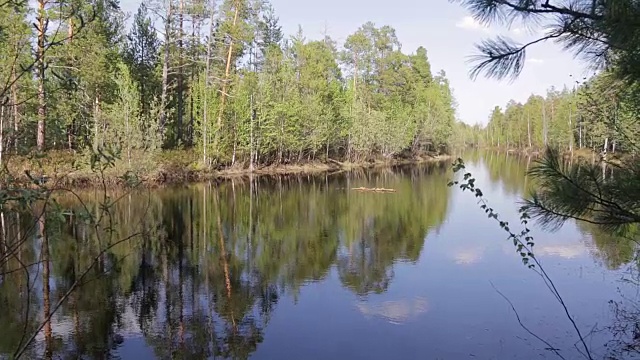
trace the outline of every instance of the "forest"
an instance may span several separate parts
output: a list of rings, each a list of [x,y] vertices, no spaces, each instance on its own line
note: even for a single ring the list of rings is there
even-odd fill
[[[580,351],[588,360],[595,327],[584,338],[567,306],[537,256],[545,238],[531,235],[529,221],[544,230],[576,219],[575,231],[591,240],[591,255],[610,269],[637,275],[640,211],[640,164],[635,156],[640,140],[639,4],[627,0],[555,1],[457,0],[479,21],[552,18],[549,33],[529,44],[512,44],[501,38],[482,42],[476,47],[485,55],[471,72],[498,78],[520,73],[527,46],[555,38],[568,49],[604,57],[597,75],[572,86],[494,108],[486,125],[467,126],[456,121],[456,102],[445,72],[432,70],[425,47],[404,51],[392,27],[366,22],[340,44],[328,36],[308,41],[301,27],[293,36],[284,33],[274,8],[264,0],[148,0],[129,19],[116,0],[0,0],[0,303],[11,311],[0,312],[6,336],[0,336],[0,353],[14,358],[103,357],[126,355],[124,348],[150,347],[156,357],[249,357],[266,338],[265,330],[280,303],[279,316],[292,316],[283,305],[298,305],[302,287],[348,301],[341,304],[323,300],[298,307],[306,313],[342,321],[321,334],[322,323],[306,317],[274,317],[296,334],[313,323],[314,354],[329,341],[342,347],[349,312],[375,294],[423,299],[422,292],[434,300],[426,324],[436,331],[422,333],[416,322],[401,334],[369,322],[354,329],[373,329],[386,341],[396,356],[431,335],[477,327],[484,347],[490,330],[510,332],[519,357],[532,342],[505,327],[505,312],[490,312],[489,301],[472,284],[492,285],[492,273],[513,285],[513,293],[537,286],[511,269],[508,256],[482,258],[495,272],[458,262],[459,256],[486,252],[464,244],[509,240],[485,254],[504,253],[513,240],[515,260],[542,277],[540,292],[529,296],[540,310],[548,289],[567,315],[548,312],[534,322],[562,331],[559,321],[570,320],[577,336],[559,344]],[[456,162],[311,175],[238,178],[162,189],[107,189],[104,170],[115,165],[115,172],[145,174],[168,165],[197,171],[244,170],[325,162],[342,164],[419,158],[449,153],[457,146],[493,148],[465,155],[469,170],[460,157]],[[59,165],[65,162],[99,172],[101,188],[83,192],[27,170],[46,163]],[[582,282],[582,263],[561,260],[561,272],[580,275],[561,285],[563,295],[584,286],[587,292],[601,292],[595,281]],[[622,349],[640,352],[638,301],[633,299],[621,324],[633,337]],[[580,151],[625,153],[616,163],[566,160],[561,155]],[[451,341],[433,340],[471,356],[460,337]],[[351,191],[365,185],[396,189],[393,194]],[[474,320],[479,312],[501,321],[495,329]],[[495,234],[473,217],[486,218],[500,226]],[[18,169],[33,181],[27,187],[14,179]],[[514,196],[522,196],[520,209],[507,213]],[[543,340],[545,348],[533,348],[531,354],[559,350]],[[520,156],[513,151],[540,152],[547,146],[544,156]],[[344,291],[318,288],[334,280]],[[454,194],[454,186],[470,194],[467,200]],[[46,167],[49,176],[70,168]],[[417,265],[429,252],[428,268]],[[497,335],[496,350],[508,343]],[[292,336],[280,348],[291,351]],[[525,331],[514,305],[505,298]],[[427,305],[420,300],[417,307],[424,313]],[[363,341],[351,337],[348,347]]]
[[[640,134],[640,121],[637,116],[640,112],[640,104],[638,97],[640,89],[637,84],[631,84],[617,76],[615,68],[598,73],[595,77],[575,81],[575,85],[570,90],[567,86],[561,90],[550,88],[545,95],[531,95],[524,104],[513,100],[509,101],[504,108],[499,106],[493,107],[486,126],[463,126],[465,143],[486,147],[534,151],[543,149],[549,146],[571,154],[575,151],[589,151],[593,153],[617,152],[636,153]]]
[[[432,72],[426,49],[421,47],[409,54],[403,51],[393,28],[367,22],[340,45],[328,36],[318,40],[307,40],[300,26],[298,33],[286,37],[272,6],[264,0],[152,0],[142,3],[127,27],[127,18],[117,2],[104,0],[62,1],[39,0],[35,2],[13,1],[0,3],[0,84],[5,85],[0,94],[0,161],[29,154],[74,154],[74,158],[99,151],[111,151],[130,169],[153,165],[166,152],[177,149],[199,169],[216,169],[234,166],[245,168],[333,159],[350,162],[448,152],[456,125],[454,99],[445,72]]]

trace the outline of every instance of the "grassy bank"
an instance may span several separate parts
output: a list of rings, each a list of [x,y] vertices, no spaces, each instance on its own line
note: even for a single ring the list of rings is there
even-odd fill
[[[199,154],[188,150],[172,150],[153,154],[137,153],[125,158],[113,159],[111,165],[102,169],[100,165],[91,167],[91,154],[76,154],[66,151],[50,152],[43,156],[13,156],[4,160],[4,170],[0,179],[0,184],[11,178],[24,186],[46,178],[46,184],[62,187],[87,188],[102,186],[119,187],[126,185],[129,179],[138,179],[146,186],[154,187],[166,185],[192,183],[226,178],[247,176],[251,174],[260,175],[276,175],[299,174],[345,171],[358,169],[435,162],[449,160],[451,156],[438,154],[425,154],[418,156],[395,158],[379,158],[356,162],[348,162],[331,159],[321,161],[281,164],[258,165],[252,171],[247,163],[237,163],[231,166],[205,167]]]

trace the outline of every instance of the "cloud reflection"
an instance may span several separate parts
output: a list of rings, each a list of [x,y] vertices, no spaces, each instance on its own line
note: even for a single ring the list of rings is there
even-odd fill
[[[426,298],[421,297],[417,297],[413,299],[407,299],[392,301],[386,301],[379,304],[373,304],[365,302],[360,302],[356,304],[357,309],[366,317],[376,317],[381,318],[390,323],[395,324],[401,324],[428,311],[428,303]]]
[[[482,257],[482,252],[477,249],[465,249],[454,254],[454,260],[456,264],[461,265],[470,265],[479,262]]]
[[[558,256],[567,259],[572,259],[581,256],[586,253],[586,247],[582,244],[568,244],[566,245],[544,245],[539,247],[536,251],[536,253],[551,256]]]

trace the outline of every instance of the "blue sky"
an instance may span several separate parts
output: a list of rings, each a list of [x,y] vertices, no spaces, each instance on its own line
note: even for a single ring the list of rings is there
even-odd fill
[[[542,44],[534,47],[527,53],[527,65],[518,79],[510,84],[507,80],[499,81],[479,77],[474,81],[467,76],[470,66],[466,61],[469,55],[475,54],[474,44],[485,38],[499,34],[508,36],[520,42],[524,42],[535,37],[534,29],[524,30],[516,24],[510,28],[486,28],[475,22],[462,6],[443,0],[327,0],[319,1],[297,0],[270,0],[273,6],[285,33],[289,35],[294,34],[301,25],[307,39],[321,38],[326,26],[329,35],[341,44],[346,37],[367,21],[372,21],[378,26],[389,25],[395,28],[404,52],[413,52],[420,46],[426,47],[434,73],[443,68],[449,79],[458,103],[457,115],[459,119],[469,124],[486,123],[492,108],[497,105],[503,106],[511,99],[524,102],[532,94],[544,94],[549,87],[562,88],[565,84],[572,86],[571,74],[581,77],[587,74],[585,65],[572,57],[570,53],[563,52],[560,46],[553,43]],[[140,0],[121,0],[122,9],[133,14],[138,6]]]

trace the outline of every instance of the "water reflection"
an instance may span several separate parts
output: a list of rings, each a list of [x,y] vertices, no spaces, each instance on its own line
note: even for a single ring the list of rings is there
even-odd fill
[[[407,299],[391,301],[386,301],[379,304],[368,302],[361,302],[357,303],[356,307],[363,315],[379,317],[393,324],[401,324],[428,311],[428,303],[427,299],[420,297],[413,299]]]
[[[472,265],[479,262],[481,260],[482,256],[483,249],[476,247],[472,247],[470,248],[464,248],[455,250],[455,252],[453,256],[456,264],[461,265]]]
[[[540,257],[556,257],[571,261],[587,257],[593,259],[604,268],[612,271],[611,274],[615,274],[610,283],[615,287],[615,291],[610,291],[607,302],[610,313],[603,324],[594,323],[590,330],[589,337],[595,332],[604,339],[597,352],[604,358],[613,359],[637,358],[640,353],[640,291],[640,279],[638,249],[640,231],[636,228],[623,237],[615,235],[589,222],[576,221],[568,225],[578,233],[579,242],[559,241],[551,235],[537,247],[536,254]],[[523,196],[528,196],[528,186],[535,186],[525,174],[531,166],[532,157],[515,156],[505,171],[500,164],[492,165],[497,155],[484,153],[478,156],[483,157],[493,181],[502,181],[503,187]],[[602,173],[604,179],[615,175],[614,168],[602,163]],[[579,273],[581,278],[583,269],[581,265]],[[509,159],[509,155],[503,154],[504,158]],[[524,180],[516,181],[522,176]],[[573,158],[567,161],[578,161]],[[525,175],[519,175],[523,170]],[[602,279],[606,278],[603,272]]]
[[[540,256],[555,256],[560,257],[566,259],[571,259],[579,257],[585,254],[587,250],[582,244],[574,244],[562,245],[554,244],[552,245],[543,245],[537,248],[536,253]]]
[[[580,222],[578,228],[585,238],[593,244],[592,251],[593,256],[601,261],[608,268],[612,270],[619,269],[637,260],[638,240],[633,238],[634,234],[626,237],[619,237],[611,234],[592,224]]]
[[[451,174],[448,163],[433,166],[407,167],[333,175],[246,179],[131,194],[112,194],[113,199],[123,196],[112,211],[113,229],[86,225],[80,212],[66,212],[63,218],[52,213],[35,223],[31,214],[0,212],[1,258],[7,253],[11,239],[28,238],[15,255],[1,264],[0,307],[12,310],[0,312],[0,354],[13,354],[53,311],[52,321],[44,326],[24,358],[223,358],[244,359],[257,354],[267,358],[298,354],[305,358],[324,358],[316,354],[381,358],[398,356],[397,346],[404,343],[403,357],[408,358],[419,344],[440,357],[495,356],[497,347],[510,357],[534,355],[523,350],[521,343],[493,343],[503,333],[513,337],[520,328],[486,282],[491,279],[503,280],[523,295],[535,288],[528,283],[516,284],[510,279],[514,271],[525,271],[498,228],[484,220],[474,201],[447,186]],[[584,259],[597,258],[610,269],[619,269],[633,261],[636,248],[584,224],[561,234],[538,233],[538,253],[546,258],[556,258],[582,268]],[[469,165],[490,198],[509,217],[517,219],[515,200],[536,184],[525,176],[533,160],[511,154],[475,152],[467,155]],[[355,338],[369,343],[370,347],[356,349],[342,343],[350,329],[362,332]],[[393,188],[397,193],[383,194],[350,191],[359,186]],[[303,347],[324,343],[317,336],[335,344],[334,354]],[[100,212],[94,201],[98,193],[82,194],[91,212]],[[76,199],[58,198],[63,207],[79,209]],[[579,298],[592,291],[593,282],[573,292]],[[115,244],[132,234],[139,234],[134,240]],[[403,324],[394,330],[381,327],[387,324]],[[497,335],[484,339],[492,325]],[[434,339],[430,346],[415,336]],[[289,340],[311,332],[306,340]],[[535,306],[549,312],[537,299]],[[28,271],[22,271],[20,264],[29,264]],[[473,339],[473,346],[459,339]]]
[[[77,289],[65,300],[38,336],[27,357],[62,358],[110,358],[129,338],[139,335],[157,358],[248,358],[264,339],[264,332],[282,294],[297,294],[306,283],[323,280],[333,266],[337,268],[342,285],[359,296],[385,292],[394,276],[394,263],[419,260],[426,235],[445,220],[448,204],[447,165],[433,166],[355,173],[345,176],[300,177],[226,182],[159,191],[149,197],[143,193],[126,196],[113,208],[113,239],[121,239],[140,231],[141,235],[133,241],[124,242],[101,254],[106,239],[73,215],[62,218],[51,215],[42,218],[30,241],[20,248],[21,261],[43,263],[29,268],[30,288],[26,288],[23,271],[7,274],[0,282],[2,307],[15,310],[1,313],[1,323],[10,325],[0,330],[0,352],[11,355],[20,344],[25,315],[29,317],[26,334],[46,319],[54,304],[65,297],[94,258],[98,260]],[[384,316],[398,322],[427,308],[419,299],[412,303],[397,302],[371,307],[361,304],[363,313]],[[350,187],[375,186],[397,189],[395,194],[354,193]],[[17,236],[9,230],[27,228],[17,226],[2,232],[3,236]],[[3,214],[3,218],[19,222],[17,214]],[[72,207],[73,200],[62,198],[59,203]]]
[[[473,166],[482,168],[482,173],[486,172],[488,183],[483,185],[498,188],[508,194],[518,198],[526,198],[530,196],[530,192],[537,186],[534,179],[527,175],[528,171],[535,165],[538,155],[526,156],[506,152],[490,151],[476,151],[465,152],[464,159]],[[631,235],[624,238],[610,234],[594,224],[583,222],[575,222],[576,227],[587,247],[577,244],[546,244],[537,249],[539,254],[554,255],[569,259],[580,256],[590,249],[595,257],[603,261],[609,269],[615,270],[635,260],[637,242]],[[614,176],[613,167],[604,170]],[[633,234],[637,236],[637,232]]]

